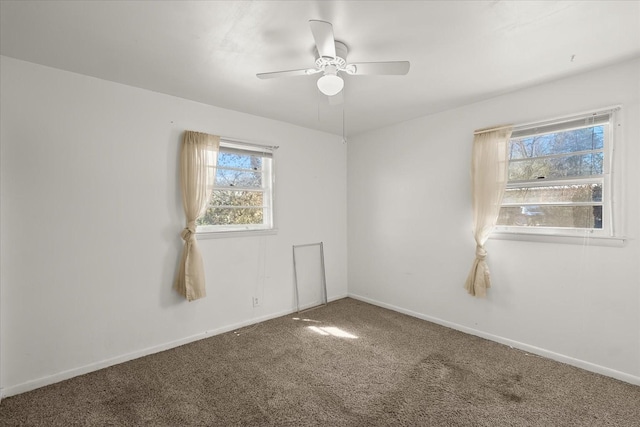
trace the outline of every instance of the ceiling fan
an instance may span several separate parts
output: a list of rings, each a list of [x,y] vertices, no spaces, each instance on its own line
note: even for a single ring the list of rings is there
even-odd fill
[[[404,75],[408,73],[411,64],[407,61],[347,63],[348,48],[345,44],[334,39],[332,23],[318,20],[310,20],[309,22],[316,46],[316,55],[315,68],[311,68],[262,73],[257,74],[257,78],[264,79],[283,77],[311,75],[320,73],[324,74],[317,81],[318,89],[324,94],[331,97],[341,92],[345,83],[338,73],[345,73],[349,75]]]

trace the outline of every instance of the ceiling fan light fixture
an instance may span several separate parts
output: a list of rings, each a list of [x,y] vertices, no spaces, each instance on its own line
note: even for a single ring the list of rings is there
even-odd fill
[[[343,90],[345,83],[340,72],[353,76],[370,75],[404,75],[408,73],[410,66],[409,61],[367,62],[351,64],[347,63],[348,48],[345,43],[335,40],[333,32],[333,27],[330,22],[315,20],[309,20],[311,30],[315,43],[315,68],[300,69],[262,73],[258,73],[257,77],[261,79],[269,79],[277,77],[304,76],[319,73],[324,73],[317,81],[317,86],[321,93],[330,97],[338,94]]]
[[[324,75],[318,79],[317,84],[319,90],[324,94],[328,96],[333,96],[337,94],[342,90],[344,86],[344,82],[342,78],[337,75],[337,67],[330,65],[325,68]]]

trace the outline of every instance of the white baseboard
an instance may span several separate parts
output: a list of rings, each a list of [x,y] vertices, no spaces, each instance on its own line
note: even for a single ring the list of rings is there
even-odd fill
[[[401,313],[437,324],[469,334],[483,338],[515,348],[573,366],[592,372],[617,379],[622,381],[636,385],[640,385],[640,377],[595,364],[524,343],[488,333],[444,320],[375,300],[355,294],[349,294],[348,296],[354,299]]]
[[[162,344],[65,371],[15,385],[0,389],[0,399],[26,392],[108,367],[190,343],[275,318],[295,313],[296,309],[290,309],[247,320]],[[329,298],[329,302],[348,297],[428,321],[463,332],[503,344],[603,375],[636,385],[640,385],[640,377],[615,370],[516,341],[443,320],[355,294],[346,294]]]
[[[135,359],[170,349],[193,342],[269,320],[279,317],[289,315],[297,311],[293,308],[289,310],[285,310],[254,318],[241,322],[225,326],[155,346],[133,352],[76,368],[64,371],[40,378],[4,388],[0,388],[0,401],[4,398],[33,390],[42,387],[72,378]],[[349,295],[343,294],[328,298],[329,302],[345,298]]]

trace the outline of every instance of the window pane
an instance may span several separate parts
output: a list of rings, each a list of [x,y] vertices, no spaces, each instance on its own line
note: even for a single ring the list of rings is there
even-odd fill
[[[211,199],[211,205],[216,206],[242,206],[263,207],[263,193],[256,191],[245,191],[223,190],[214,190]]]
[[[262,157],[256,155],[232,153],[227,153],[220,151],[218,155],[217,165],[221,167],[226,167],[242,169],[253,170],[257,171],[262,169]]]
[[[503,204],[530,203],[547,203],[570,202],[602,202],[602,184],[584,184],[582,185],[569,185],[547,186],[523,188],[515,188],[507,189],[504,196]]]
[[[535,158],[530,160],[518,161],[509,163],[509,181],[544,179],[549,179],[595,175],[599,175],[603,173],[603,152],[598,152],[589,154],[565,156],[554,158]]]
[[[198,220],[197,225],[232,225],[255,224],[259,225],[263,224],[263,208],[224,208],[210,207],[202,217]]]
[[[215,176],[209,204],[203,215],[197,221],[197,225],[203,227],[198,231],[205,232],[223,232],[239,230],[263,230],[272,228],[273,218],[273,209],[271,196],[273,189],[272,150],[246,144],[237,144],[222,140],[220,150],[217,154],[217,164],[210,170]]]
[[[217,187],[230,187],[253,188],[262,188],[262,172],[231,170],[218,167],[216,174],[215,185]]]
[[[501,225],[531,227],[562,227],[592,229],[602,229],[602,206],[533,206],[511,207],[502,207],[500,213],[497,224]]]
[[[511,140],[510,151],[510,159],[519,159],[530,158],[582,151],[598,150],[603,148],[604,144],[604,126],[596,126],[594,127],[586,128],[516,139]]]

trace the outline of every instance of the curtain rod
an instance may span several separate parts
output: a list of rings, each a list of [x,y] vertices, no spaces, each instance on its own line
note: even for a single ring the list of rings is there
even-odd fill
[[[209,135],[217,137],[222,141],[228,142],[233,144],[242,145],[253,147],[259,147],[272,150],[277,150],[280,146],[275,146],[265,145],[249,141],[236,139],[218,135],[208,134]],[[195,131],[191,130],[185,130],[185,132],[192,132],[196,133],[207,134],[206,132]]]
[[[512,125],[502,125],[500,126],[488,128],[478,129],[474,131],[474,135],[476,135],[504,129],[511,128],[514,126]]]
[[[570,120],[586,118],[588,116],[595,116],[617,112],[621,109],[621,105],[610,106],[576,113],[575,114],[560,116],[553,118],[538,121],[519,124],[514,126],[514,131],[525,130],[529,128],[533,128],[546,125]]]
[[[256,143],[248,141],[240,140],[223,136],[220,136],[220,140],[223,141],[235,144],[240,145],[255,147],[259,147],[272,150],[276,150],[280,147],[273,145],[273,146]]]
[[[512,127],[514,131],[542,125],[555,122],[567,120],[574,118],[580,118],[589,115],[597,115],[616,112],[621,109],[621,105],[614,105],[606,107],[587,111],[569,115],[561,116],[541,121],[532,122],[515,125],[504,125],[488,128],[478,129],[474,131],[474,135],[480,134]]]

